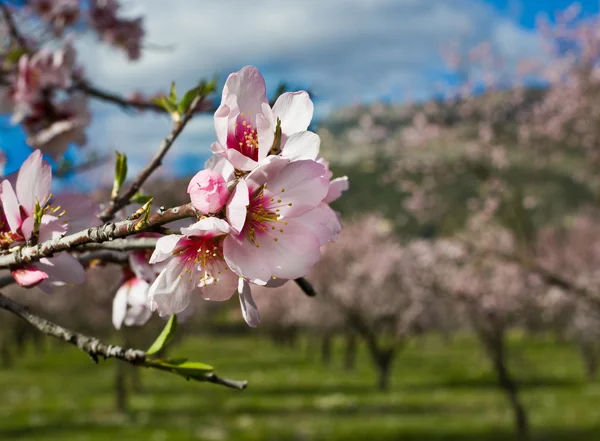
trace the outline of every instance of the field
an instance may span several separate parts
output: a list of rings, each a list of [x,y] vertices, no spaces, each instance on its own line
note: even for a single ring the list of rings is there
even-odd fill
[[[173,350],[173,355],[184,354],[216,365],[221,375],[250,381],[250,387],[243,393],[207,384],[186,383],[183,379],[163,373],[146,371],[142,373],[143,391],[130,396],[129,413],[115,412],[114,377],[115,361],[97,367],[75,349],[58,347],[50,341],[42,355],[29,351],[10,369],[0,370],[0,440],[107,440],[111,439],[160,441],[177,440],[423,440],[513,440],[511,414],[504,395],[498,390],[492,373],[475,340],[466,336],[446,342],[434,336],[427,336],[413,342],[400,356],[395,366],[392,389],[388,394],[375,390],[375,377],[365,353],[361,352],[356,372],[345,372],[342,366],[342,341],[337,343],[331,367],[320,364],[318,346],[309,346],[304,339],[295,350],[277,348],[268,340],[249,331],[244,336],[189,338]],[[514,335],[510,342],[511,366],[520,383],[536,440],[600,440],[600,383],[586,381],[578,354],[572,346],[543,337],[525,338]]]

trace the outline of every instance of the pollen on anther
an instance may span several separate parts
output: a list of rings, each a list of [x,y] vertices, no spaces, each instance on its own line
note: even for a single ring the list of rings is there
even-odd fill
[[[292,203],[288,203],[288,206],[292,206]]]
[[[280,199],[278,199],[277,202],[280,203],[283,201]]]
[[[282,234],[284,230],[282,229],[279,230]]]
[[[274,241],[277,242],[278,242],[278,238],[274,238]]]
[[[281,190],[282,193],[286,191],[285,190],[283,187]]]

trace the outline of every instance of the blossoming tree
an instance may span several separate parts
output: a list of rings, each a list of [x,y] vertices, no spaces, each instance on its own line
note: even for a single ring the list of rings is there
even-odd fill
[[[41,331],[78,347],[96,361],[100,358],[114,358],[136,365],[172,372],[187,378],[243,388],[246,383],[217,377],[210,365],[186,360],[157,358],[156,354],[174,337],[178,314],[188,314],[192,299],[224,301],[237,294],[245,321],[253,328],[260,323],[260,315],[251,293],[252,286],[272,287],[305,277],[321,257],[321,247],[336,238],[341,229],[339,217],[328,205],[349,187],[346,178],[333,179],[326,160],[319,155],[320,137],[308,130],[313,114],[313,103],[306,91],[284,93],[270,106],[263,77],[255,67],[247,66],[227,77],[214,119],[216,141],[210,146],[213,155],[188,184],[189,202],[179,206],[152,208],[152,198],[139,192],[196,112],[207,110],[214,83],[202,83],[179,99],[173,86],[169,95],[152,100],[137,95],[129,100],[99,89],[88,82],[70,40],[71,30],[83,25],[96,33],[101,41],[122,49],[132,61],[140,56],[143,20],[120,18],[117,0],[92,0],[84,5],[76,0],[47,1],[31,0],[17,6],[0,1],[5,41],[1,74],[3,110],[28,133],[27,142],[34,150],[16,174],[5,176],[0,185],[0,267],[9,271],[1,280],[2,287],[14,284],[26,289],[37,287],[49,293],[66,284],[80,284],[86,279],[86,269],[99,263],[121,265],[124,274],[113,304],[113,326],[143,325],[154,312],[171,319],[150,349],[146,351],[102,343],[99,339],[78,333],[38,316],[7,295],[0,293],[0,308],[9,311]],[[85,145],[85,129],[92,117],[87,105],[89,98],[108,101],[126,108],[160,111],[170,115],[174,124],[151,161],[127,186],[127,157],[117,153],[114,184],[110,199],[100,206],[83,194],[51,192],[53,172],[43,155],[58,160],[70,144]],[[24,20],[37,24],[40,35],[22,33],[19,26]],[[56,51],[42,46],[43,37],[56,39],[60,44]]]

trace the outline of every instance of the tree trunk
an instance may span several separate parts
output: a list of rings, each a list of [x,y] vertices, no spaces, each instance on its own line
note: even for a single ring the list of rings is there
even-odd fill
[[[144,390],[141,373],[141,368],[133,365],[128,365],[130,383],[132,387],[132,390],[136,393],[142,393]]]
[[[594,343],[590,342],[580,342],[579,345],[580,353],[581,353],[585,368],[587,378],[591,381],[595,378],[598,367],[598,359],[597,354]]]
[[[321,345],[321,360],[324,365],[328,365],[331,363],[332,347],[332,335],[329,333],[327,333],[322,336]]]
[[[390,390],[390,384],[392,368],[392,364],[394,352],[391,350],[382,351],[376,356],[375,361],[377,367],[378,375],[378,387],[380,391],[386,392]]]
[[[13,365],[13,361],[12,352],[8,341],[5,340],[0,342],[0,348],[1,364],[2,368],[11,368]]]
[[[346,343],[344,361],[344,367],[347,372],[354,371],[356,364],[357,348],[358,344],[356,335],[353,331],[346,334]]]
[[[518,440],[523,441],[528,440],[530,433],[528,420],[526,412],[521,402],[519,397],[517,384],[511,376],[506,363],[504,332],[502,332],[497,338],[487,341],[486,345],[490,356],[491,356],[494,368],[499,384],[507,395],[513,411],[517,437]]]
[[[125,363],[118,361],[116,365],[115,378],[115,391],[116,407],[117,411],[122,413],[126,413],[128,409],[128,392],[126,384],[126,369],[127,367]]]

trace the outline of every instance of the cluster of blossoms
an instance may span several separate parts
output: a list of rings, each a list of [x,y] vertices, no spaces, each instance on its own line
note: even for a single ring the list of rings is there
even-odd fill
[[[215,114],[215,125],[218,141],[211,146],[214,156],[207,161],[206,168],[191,179],[188,190],[192,204],[201,214],[200,220],[181,229],[181,234],[161,237],[158,241],[149,263],[165,265],[149,289],[151,307],[163,316],[184,312],[194,294],[210,300],[226,300],[238,292],[244,318],[250,326],[257,326],[259,314],[250,292],[250,285],[280,286],[289,280],[305,276],[320,258],[322,245],[334,239],[341,229],[338,215],[328,205],[349,187],[346,177],[331,180],[332,175],[325,160],[319,156],[320,138],[308,130],[314,107],[307,92],[284,93],[270,108],[267,98],[264,79],[255,67],[248,66],[229,76],[224,87],[221,103]]]
[[[99,224],[95,214],[99,212],[90,199],[83,194],[65,193],[54,196],[50,193],[52,174],[50,165],[42,160],[41,152],[36,149],[23,164],[17,174],[10,175],[0,183],[0,249],[5,250],[24,244],[33,244],[56,238]],[[23,287],[39,286],[44,291],[51,291],[53,286],[61,286],[67,283],[83,283],[85,276],[83,267],[76,258],[67,252],[60,252],[49,258],[43,258],[36,262],[11,268],[11,273],[16,282]]]
[[[72,43],[72,34],[56,40],[62,45],[54,50],[34,40],[22,42],[16,51],[19,60],[5,59],[0,74],[6,84],[1,93],[1,113],[12,113],[12,123],[21,124],[28,136],[26,143],[55,159],[61,158],[70,144],[82,146],[87,142],[85,132],[91,118],[86,90],[78,86],[85,83],[82,68],[76,65],[76,53]],[[141,42],[144,34],[141,18],[127,19],[118,17],[119,3],[115,0],[93,0],[84,10],[79,0],[28,0],[26,10],[47,24],[56,37],[61,37],[67,27],[76,27],[82,17],[103,41],[125,51],[130,60],[137,60],[141,53]]]

